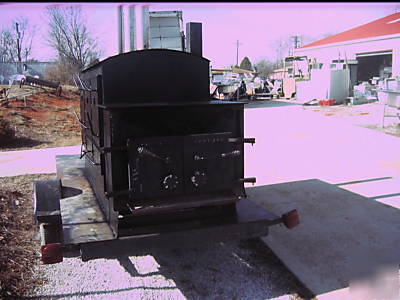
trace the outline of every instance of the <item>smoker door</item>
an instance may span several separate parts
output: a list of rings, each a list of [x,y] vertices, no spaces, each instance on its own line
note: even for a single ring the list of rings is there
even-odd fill
[[[232,133],[215,133],[213,134],[200,134],[184,136],[184,188],[186,194],[194,194],[217,191],[230,190],[238,184],[238,180],[235,176],[235,170],[236,164],[240,163],[242,154],[239,150],[235,149],[235,144],[228,141]]]
[[[212,192],[232,190],[240,182],[235,174],[235,170],[242,160],[243,155],[229,139],[233,134],[229,133],[200,134],[180,136],[154,137],[150,138],[128,139],[129,157],[129,187],[132,199],[139,199],[170,196],[187,195],[197,195]]]
[[[161,137],[132,139],[128,139],[129,159],[129,188],[132,192],[131,196],[135,199],[178,195],[183,193],[183,150],[182,139],[179,137],[173,137]]]

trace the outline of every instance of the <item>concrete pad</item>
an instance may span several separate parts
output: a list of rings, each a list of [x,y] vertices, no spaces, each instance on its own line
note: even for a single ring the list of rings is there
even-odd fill
[[[398,149],[400,149],[400,138],[377,132],[367,128],[352,126],[345,122],[324,117],[312,112],[304,110],[302,106],[285,106],[271,108],[251,109],[245,110],[245,136],[257,138],[254,147],[250,145],[245,145],[246,156],[245,177],[257,177],[257,184],[261,185],[316,178],[332,183],[339,183],[385,177],[400,177],[400,159]]]
[[[345,288],[358,279],[372,275],[377,270],[388,267],[398,267],[400,262],[400,210],[383,204],[316,179],[247,188],[249,199],[254,201],[275,213],[282,214],[293,208],[298,208],[301,222],[296,228],[289,230],[283,226],[272,227],[269,235],[263,239],[274,252],[295,275],[314,293],[318,295]],[[257,200],[264,197],[265,201]]]
[[[42,173],[47,174],[56,173],[56,164],[55,155],[63,155],[80,154],[80,146],[67,146],[69,147],[50,148],[27,150],[3,152],[0,152],[0,177],[11,176],[15,176],[29,174],[40,174]]]
[[[369,198],[381,203],[400,209],[400,181],[398,178],[386,177],[381,178],[377,178],[372,180],[368,180],[363,182],[342,184],[337,185],[342,188],[347,190]]]
[[[400,260],[400,212],[399,208],[400,192],[400,139],[368,128],[357,127],[341,120],[319,115],[300,106],[285,106],[245,110],[245,137],[253,137],[257,140],[255,146],[245,145],[245,177],[257,177],[256,187],[247,189],[250,199],[257,195],[260,204],[277,214],[284,213],[296,207],[299,211],[301,225],[290,230],[282,226],[272,227],[269,236],[264,239],[266,243],[290,270],[320,299],[350,299],[345,294],[349,294],[349,284],[361,276],[373,278],[378,270],[388,266],[398,269]]]

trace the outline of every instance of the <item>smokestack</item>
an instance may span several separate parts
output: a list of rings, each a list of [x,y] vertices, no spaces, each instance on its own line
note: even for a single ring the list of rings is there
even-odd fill
[[[131,5],[130,7],[129,5],[129,33],[130,47],[130,51],[132,51],[136,50],[136,26],[135,9],[135,5]]]
[[[197,55],[202,56],[202,23],[192,22],[190,22],[186,24],[186,51]]]
[[[123,7],[124,6],[120,5],[118,7],[118,38],[119,50],[119,54],[123,53],[124,51],[124,31],[123,12]]]
[[[142,6],[142,30],[143,34],[142,35],[143,45],[143,49],[149,49],[149,8],[146,4],[145,6]]]

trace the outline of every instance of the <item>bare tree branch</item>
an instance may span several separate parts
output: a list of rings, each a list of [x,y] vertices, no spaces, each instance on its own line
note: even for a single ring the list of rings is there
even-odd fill
[[[12,21],[12,25],[8,28],[2,29],[0,32],[0,61],[7,62],[12,62],[16,61],[20,62],[27,61],[31,55],[32,49],[33,40],[35,33],[35,27],[28,27],[28,19],[22,17],[18,17],[18,18]]]
[[[47,12],[49,24],[49,32],[47,40],[50,46],[56,50],[59,60],[64,62],[62,63],[68,65],[76,72],[89,65],[92,60],[100,56],[100,52],[96,39],[91,37],[79,6],[74,5],[72,6],[51,6],[47,8]]]

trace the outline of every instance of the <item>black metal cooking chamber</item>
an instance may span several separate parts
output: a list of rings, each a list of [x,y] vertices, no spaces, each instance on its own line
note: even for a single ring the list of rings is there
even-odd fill
[[[141,228],[175,223],[178,228],[184,227],[186,221],[228,218],[235,216],[235,203],[245,196],[244,183],[244,118],[243,103],[212,100],[209,94],[209,82],[210,66],[208,60],[200,56],[185,52],[161,49],[151,49],[129,52],[109,58],[83,71],[80,76],[84,87],[81,93],[82,154],[85,158],[85,172],[106,217],[117,237],[139,232]]]

